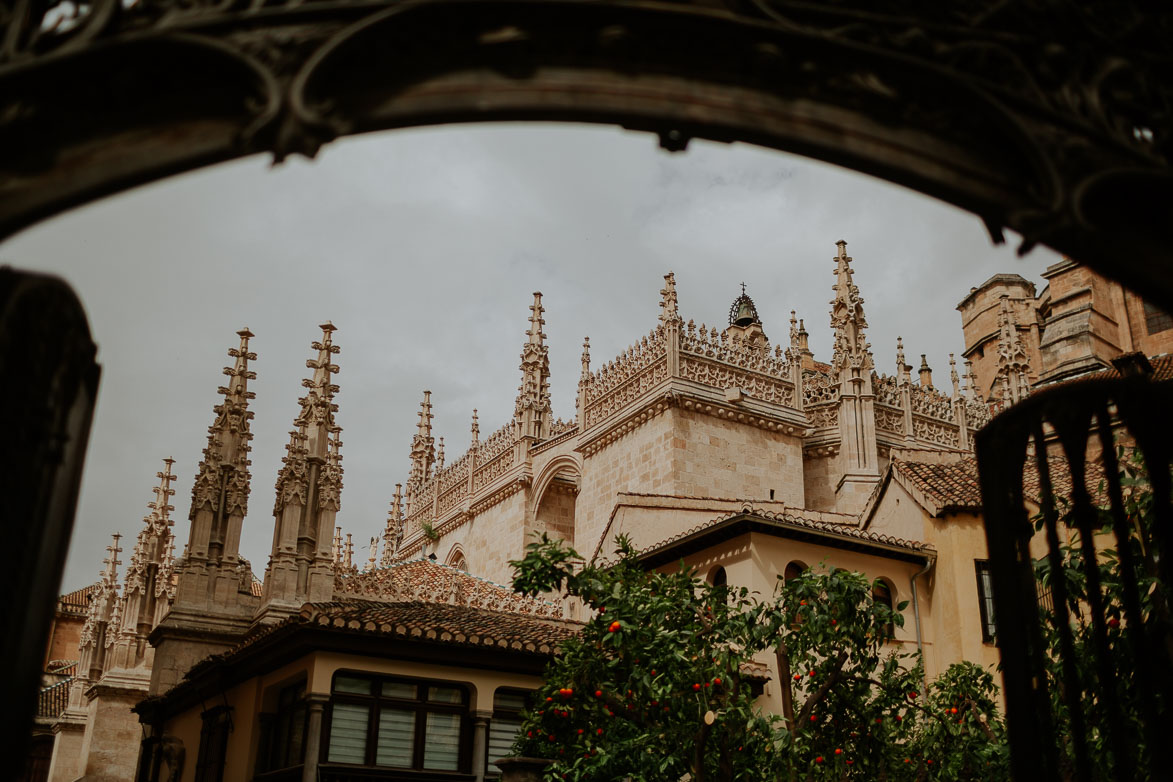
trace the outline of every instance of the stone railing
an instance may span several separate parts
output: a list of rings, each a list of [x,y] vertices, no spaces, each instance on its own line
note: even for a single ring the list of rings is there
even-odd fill
[[[919,386],[910,386],[912,412],[929,418],[946,421],[954,421],[953,402],[950,397],[936,390]]]
[[[838,383],[834,383],[828,374],[821,372],[808,370],[803,372],[803,392],[804,406],[810,406],[833,402],[837,404],[839,399],[839,390]]]
[[[960,448],[960,431],[956,423],[937,420],[914,414],[913,419],[913,434],[916,439],[954,448]]]
[[[587,429],[625,407],[668,378],[668,367],[665,353],[661,352],[660,355],[625,377],[622,383],[609,389],[607,393],[597,397],[586,405],[584,413],[584,428]]]
[[[681,351],[711,359],[736,367],[758,373],[781,380],[789,380],[790,367],[780,346],[772,353],[768,348],[754,347],[736,335],[730,338],[715,328],[710,329],[702,324],[697,332],[694,322],[690,320],[681,335],[680,342]]]
[[[971,433],[974,432],[988,424],[991,419],[991,413],[988,405],[975,399],[967,399],[965,405],[965,414],[967,427]]]
[[[905,415],[903,410],[899,407],[894,407],[884,404],[875,404],[875,420],[877,429],[899,434],[905,434]]]
[[[650,333],[635,343],[613,360],[606,363],[597,371],[589,374],[581,380],[584,399],[588,409],[596,402],[628,385],[633,378],[646,371],[651,365],[664,359],[666,354],[666,346],[662,330],[659,326]]]
[[[902,396],[897,378],[890,376],[873,374],[873,387],[877,403],[899,408],[903,407]]]
[[[535,599],[467,574],[455,568],[433,566],[428,569],[427,578],[411,579],[401,570],[415,566],[412,562],[405,566],[377,569],[335,579],[335,591],[342,594],[388,602],[418,602],[454,605],[554,619],[563,618],[563,610],[561,605]]]
[[[825,403],[807,407],[806,410],[807,415],[812,425],[817,428],[838,426],[838,422],[839,402]]]

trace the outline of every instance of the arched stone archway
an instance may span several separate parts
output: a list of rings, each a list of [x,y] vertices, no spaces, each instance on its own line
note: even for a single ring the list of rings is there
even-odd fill
[[[581,477],[581,464],[576,456],[567,455],[555,458],[542,470],[534,484],[532,517],[533,521],[532,532],[547,534],[552,538],[563,540],[573,547],[575,540],[575,512]]]
[[[258,152],[313,155],[321,145],[346,134],[437,123],[529,119],[612,123],[657,133],[666,148],[682,149],[691,137],[747,141],[815,157],[888,179],[970,210],[984,219],[996,239],[1006,227],[1067,253],[1173,306],[1173,276],[1163,227],[1173,221],[1173,178],[1169,165],[1173,59],[1166,41],[1173,15],[1136,2],[1113,3],[1110,14],[1093,14],[1080,4],[1013,6],[997,2],[881,4],[852,0],[823,4],[770,0],[693,0],[686,2],[535,0],[376,0],[372,2],[263,0],[176,4],[155,0],[94,0],[57,25],[46,24],[65,10],[50,0],[10,0],[0,49],[0,238],[79,203],[175,173]]]

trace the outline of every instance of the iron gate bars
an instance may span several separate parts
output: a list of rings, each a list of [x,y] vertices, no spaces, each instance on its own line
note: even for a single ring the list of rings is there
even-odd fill
[[[1173,438],[1173,385],[1138,376],[1118,379],[1078,381],[1043,391],[999,415],[975,437],[1004,682],[1013,776],[1020,781],[1170,779],[1168,729],[1162,722],[1173,703],[1173,633],[1168,606],[1173,532],[1170,473]],[[1038,582],[1049,588],[1049,599],[1039,598]]]

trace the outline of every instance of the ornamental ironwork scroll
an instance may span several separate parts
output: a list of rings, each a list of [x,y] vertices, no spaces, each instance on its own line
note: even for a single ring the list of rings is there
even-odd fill
[[[1167,717],[1173,702],[1173,625],[1169,616],[1173,581],[1173,504],[1169,471],[1173,460],[1173,416],[1169,404],[1172,386],[1139,376],[1124,379],[1076,382],[1041,392],[997,416],[976,437],[994,600],[994,613],[1004,681],[1013,774],[1017,780],[1097,780],[1168,779]]]
[[[876,175],[948,201],[982,216],[995,239],[1006,227],[1072,255],[1173,307],[1173,279],[1163,227],[1173,221],[1173,188],[1169,166],[1173,72],[1173,10],[1142,3],[846,0],[812,3],[795,0],[597,0],[110,0],[0,0],[0,237],[79,203],[187,169],[254,153],[310,155],[338,136],[380,129],[449,122],[528,119],[604,122],[657,133],[666,148],[681,149],[691,137],[746,141],[795,151]]]

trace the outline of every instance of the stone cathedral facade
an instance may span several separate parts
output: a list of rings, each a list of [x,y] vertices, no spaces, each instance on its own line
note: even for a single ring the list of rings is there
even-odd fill
[[[953,557],[967,568],[985,552],[978,519],[965,534],[940,532],[953,504],[916,487],[906,463],[955,464],[972,471],[972,436],[991,416],[968,369],[964,391],[955,364],[945,389],[937,388],[923,356],[916,378],[898,342],[894,375],[877,371],[860,292],[843,240],[828,265],[834,280],[829,323],[835,343],[829,363],[815,359],[804,323],[792,314],[785,340],[773,342],[744,289],[720,329],[685,318],[673,274],[666,274],[657,309],[649,306],[649,331],[619,355],[593,365],[588,338],[583,345],[576,409],[566,420],[553,415],[542,295],[535,292],[521,349],[520,382],[512,417],[503,428],[482,437],[474,409],[466,453],[447,461],[444,442],[433,439],[431,393],[424,391],[405,481],[395,486],[385,530],[365,567],[354,561],[352,539],[339,527],[343,484],[341,428],[335,423],[339,347],[331,323],[322,324],[276,483],[271,515],[251,497],[252,333],[241,329],[194,481],[186,543],[176,557],[169,459],[121,580],[116,539],[88,609],[67,707],[56,723],[50,779],[242,780],[296,766],[305,780],[360,766],[451,773],[454,780],[492,777],[491,760],[508,746],[511,699],[534,687],[545,659],[582,616],[576,605],[520,597],[509,590],[510,564],[540,532],[566,540],[587,557],[606,553],[618,533],[669,565],[684,559],[705,573],[766,591],[785,569],[826,561],[883,578],[889,600],[916,599],[916,622],[893,642],[935,648],[929,669],[940,670],[964,652],[956,638],[958,614],[978,611],[973,581],[944,575],[918,583],[939,558]],[[440,720],[457,713],[454,743],[429,743],[422,730],[393,760],[344,731],[368,687],[416,687],[410,708]],[[271,525],[273,545],[261,579],[238,551],[243,523]],[[457,693],[445,706],[428,706],[432,690]],[[919,516],[894,510],[902,496]],[[297,713],[298,728],[281,721],[284,713]],[[222,776],[198,776],[218,762]],[[768,685],[762,707],[774,705]]]
[[[972,434],[990,418],[982,400],[961,392],[955,367],[948,392],[936,388],[924,361],[915,382],[899,345],[894,375],[878,373],[866,335],[867,322],[845,242],[837,243],[830,325],[835,337],[830,364],[817,361],[809,349],[805,324],[792,316],[787,341],[771,343],[751,299],[744,294],[732,303],[728,322],[721,330],[683,318],[672,273],[665,276],[658,317],[650,331],[619,355],[592,369],[589,340],[584,344],[576,414],[570,422],[555,418],[551,409],[541,294],[535,294],[521,359],[522,380],[512,421],[482,440],[474,411],[470,449],[458,458],[446,463],[443,444],[432,441],[430,393],[425,392],[411,449],[411,468],[401,499],[398,486],[383,546],[383,564],[429,552],[498,581],[509,582],[508,563],[537,532],[562,537],[586,555],[606,545],[607,528],[626,502],[651,497],[746,501],[768,508],[798,508],[854,516],[862,510],[893,453],[905,449],[969,452]],[[675,531],[670,519],[640,532],[648,544]]]

